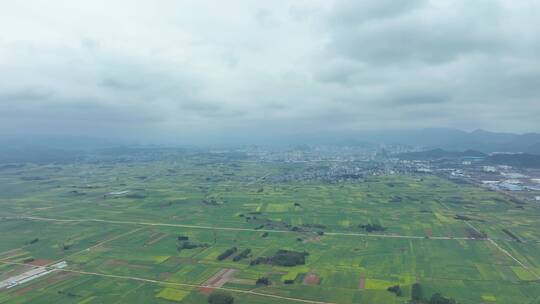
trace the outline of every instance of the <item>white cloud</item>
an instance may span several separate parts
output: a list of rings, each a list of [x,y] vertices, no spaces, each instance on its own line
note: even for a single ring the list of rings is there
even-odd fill
[[[186,2],[170,1],[14,1],[3,4],[0,23],[0,49],[0,126],[4,133],[66,133],[109,136],[111,128],[136,137],[161,135],[190,137],[224,131],[278,132],[282,134],[331,129],[438,127],[480,128],[511,131],[540,131],[537,119],[540,113],[540,44],[539,3],[534,1],[285,1],[275,2],[229,1],[225,2],[203,1]]]

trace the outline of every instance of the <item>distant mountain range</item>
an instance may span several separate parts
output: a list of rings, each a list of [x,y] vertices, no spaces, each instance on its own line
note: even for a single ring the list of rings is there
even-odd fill
[[[482,130],[478,130],[470,132],[454,129],[423,129],[421,130],[406,130],[362,132],[354,137],[356,138],[349,141],[352,143],[358,143],[364,145],[368,142],[374,143],[395,144],[401,144],[413,147],[422,147],[425,149],[442,149],[448,151],[460,151],[473,150],[485,153],[502,152],[520,152],[534,154],[540,154],[540,134],[536,133],[519,134],[491,132]]]
[[[234,140],[222,142],[210,140],[211,138],[201,139],[201,143],[184,142],[175,144],[151,145],[139,144],[123,139],[99,139],[88,137],[74,136],[64,137],[28,136],[21,138],[0,138],[0,162],[18,162],[42,160],[51,162],[59,160],[75,160],[79,159],[88,152],[98,149],[124,147],[134,147],[141,149],[160,147],[219,147],[223,146],[234,147],[253,144],[278,147],[297,147],[303,145],[318,145],[355,146],[376,149],[382,144],[389,145],[399,145],[410,148],[419,148],[426,151],[424,157],[438,157],[449,156],[458,157],[466,154],[483,153],[487,154],[495,152],[517,152],[540,155],[540,134],[536,133],[519,134],[491,132],[482,130],[478,130],[470,132],[454,129],[433,128],[410,130],[411,129],[371,131],[334,131],[292,134],[280,136],[269,134],[259,134],[255,136],[238,136]]]
[[[443,142],[438,145],[441,148],[453,150],[462,150],[469,149],[476,150],[488,153],[491,152],[522,152],[527,153],[540,154],[540,134],[536,133],[518,134],[492,132],[481,130],[477,130],[472,132],[467,132],[459,131],[448,137],[447,142]],[[446,135],[447,137],[449,133],[441,132],[441,136]]]

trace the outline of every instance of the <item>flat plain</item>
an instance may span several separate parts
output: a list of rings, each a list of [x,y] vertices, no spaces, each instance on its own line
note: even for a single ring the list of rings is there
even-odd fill
[[[500,194],[467,184],[458,184],[433,175],[379,175],[332,183],[315,180],[281,181],[272,177],[328,164],[292,164],[235,160],[205,155],[183,159],[136,162],[83,162],[74,164],[5,166],[0,169],[0,281],[38,266],[49,266],[61,261],[67,262],[67,267],[11,288],[0,289],[0,303],[207,303],[207,294],[219,288],[233,295],[237,303],[408,303],[413,283],[421,283],[426,297],[436,292],[462,303],[540,303],[540,207],[532,204],[517,204]],[[304,263],[288,266],[271,263],[252,263],[260,257],[270,257],[281,250],[306,254]],[[404,292],[400,297],[388,292],[387,288],[398,284]],[[235,251],[229,256],[219,260],[221,254],[232,247]],[[367,224],[385,228],[378,231],[366,231]],[[268,278],[271,284],[255,284],[259,278]]]

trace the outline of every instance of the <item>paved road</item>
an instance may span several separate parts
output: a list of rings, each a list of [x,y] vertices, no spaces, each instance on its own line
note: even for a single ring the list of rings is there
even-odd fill
[[[299,233],[294,231],[288,230],[256,229],[250,228],[223,227],[179,224],[167,223],[146,222],[132,221],[122,221],[99,219],[64,219],[29,216],[19,216],[17,217],[4,217],[3,220],[34,220],[41,221],[64,222],[91,222],[115,224],[133,225],[156,226],[173,227],[197,229],[204,229],[226,231],[245,231],[258,232],[281,233]],[[483,239],[479,239],[470,237],[458,237],[436,236],[429,237],[423,236],[388,234],[359,233],[347,232],[325,232],[325,235],[340,236],[353,236],[362,237],[385,238],[412,239],[446,240],[464,240],[477,241]]]

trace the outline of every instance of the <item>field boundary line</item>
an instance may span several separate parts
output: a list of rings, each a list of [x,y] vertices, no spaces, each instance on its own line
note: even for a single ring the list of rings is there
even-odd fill
[[[2,256],[18,250],[24,250],[23,247],[21,247],[12,249],[2,252],[0,252],[0,256]]]
[[[534,272],[531,268],[527,266],[511,254],[506,250],[496,243],[493,239],[488,237],[487,240],[501,252],[503,253],[509,257],[517,263],[523,268],[529,272],[538,280],[540,280],[540,276]],[[482,232],[469,222],[469,221],[465,220],[463,222],[478,233]],[[453,212],[447,205],[441,202],[439,203],[444,206],[449,211]]]
[[[122,221],[99,219],[62,219],[28,216],[20,216],[18,217],[5,217],[2,219],[13,220],[36,220],[58,222],[91,222],[115,224],[152,226],[175,227],[181,228],[200,229],[230,231],[268,232],[269,233],[299,233],[297,231],[245,228],[224,227],[192,225],[168,223],[143,222],[127,221]],[[424,236],[390,234],[375,234],[346,232],[325,232],[325,235],[342,236],[354,236],[361,237],[382,238],[415,239],[438,240],[458,240],[481,241],[484,239],[480,239],[471,237],[457,237],[435,236],[428,237]]]
[[[537,274],[531,269],[516,258],[505,249],[503,248],[494,241],[491,239],[488,240],[499,250],[505,254],[516,262],[522,267],[528,271],[533,275],[535,276],[537,280],[540,280],[540,276]]]

